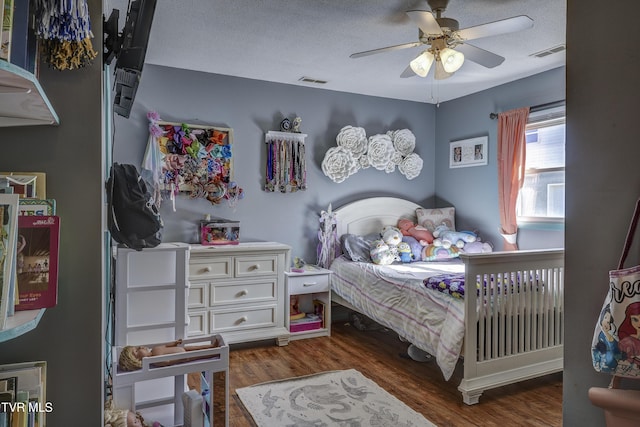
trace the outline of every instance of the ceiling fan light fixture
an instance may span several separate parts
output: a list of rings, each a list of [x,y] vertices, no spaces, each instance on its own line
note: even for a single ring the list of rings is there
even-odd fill
[[[450,48],[445,48],[440,51],[440,57],[444,70],[448,73],[454,73],[463,65],[464,61],[464,55],[463,53]]]
[[[426,49],[425,51],[418,56],[410,62],[410,66],[414,73],[421,77],[426,77],[431,67],[434,60],[434,55]]]
[[[437,80],[443,80],[448,78],[452,76],[452,73],[449,73],[444,70],[443,66],[442,61],[438,60],[436,62],[434,73],[434,79]]]

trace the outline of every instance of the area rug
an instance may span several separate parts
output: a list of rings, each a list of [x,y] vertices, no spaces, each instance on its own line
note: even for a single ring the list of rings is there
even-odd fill
[[[416,426],[435,427],[435,425],[394,397],[355,369],[334,371],[259,384],[243,388],[236,389],[236,393],[259,427],[288,426],[292,427],[313,426],[352,426],[403,427]]]

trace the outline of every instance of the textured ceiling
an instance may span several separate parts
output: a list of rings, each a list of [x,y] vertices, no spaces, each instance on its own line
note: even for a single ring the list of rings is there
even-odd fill
[[[422,52],[420,47],[383,53],[356,59],[348,58],[351,53],[417,41],[418,29],[405,12],[412,9],[430,10],[426,1],[388,0],[188,0],[179,1],[158,0],[145,63],[260,80],[436,104],[565,65],[565,51],[539,58],[530,55],[565,43],[566,0],[451,0],[443,16],[458,20],[461,29],[524,14],[535,20],[533,28],[514,33],[469,41],[473,45],[505,57],[505,61],[496,68],[488,69],[467,60],[459,71],[446,80],[434,80],[432,71],[425,77],[399,78],[409,61]],[[121,22],[129,3],[125,0],[105,0],[105,16],[114,8],[120,9]],[[302,76],[328,82],[322,85],[298,81]]]

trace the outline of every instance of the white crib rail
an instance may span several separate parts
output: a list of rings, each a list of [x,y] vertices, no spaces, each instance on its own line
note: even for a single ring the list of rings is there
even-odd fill
[[[563,331],[564,253],[562,249],[506,252],[496,252],[484,254],[465,254],[461,256],[466,265],[465,272],[465,311],[464,377],[459,386],[465,404],[475,404],[484,390],[562,370]],[[475,283],[481,283],[479,294],[473,292]]]

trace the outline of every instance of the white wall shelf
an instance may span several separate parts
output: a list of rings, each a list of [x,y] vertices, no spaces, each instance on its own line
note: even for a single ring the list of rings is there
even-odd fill
[[[0,60],[0,127],[43,125],[59,125],[59,119],[38,81],[33,74],[19,67],[4,60]]]
[[[4,342],[17,337],[36,328],[40,321],[46,309],[41,309],[22,311],[16,311],[14,315],[8,317],[4,329],[0,330],[0,342]]]

